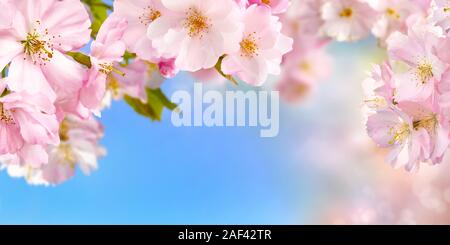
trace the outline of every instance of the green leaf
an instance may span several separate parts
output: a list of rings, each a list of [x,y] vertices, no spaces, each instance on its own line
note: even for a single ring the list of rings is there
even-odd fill
[[[7,71],[8,66],[6,66],[1,72],[1,77],[4,78],[6,77]]]
[[[87,66],[85,67],[91,68],[92,64],[89,56],[84,54],[80,52],[67,52],[66,54],[70,56],[76,61],[81,64]]]
[[[128,52],[127,50],[123,56],[124,61],[125,65],[129,65],[130,64],[130,60],[134,59],[136,58],[136,54]]]
[[[107,17],[108,15],[108,11],[113,9],[112,8],[112,7],[101,0],[82,0],[82,2],[86,4],[89,8],[93,18],[92,23],[91,29],[92,29],[91,35],[94,39],[96,37],[98,33],[101,26]]]
[[[165,107],[170,110],[175,110],[178,106],[179,105],[175,104],[169,100],[165,94],[163,93],[161,89],[147,89],[147,94],[153,96],[160,101],[163,105]]]
[[[177,105],[171,102],[161,90],[162,89],[152,89],[146,88],[147,96],[147,103],[144,103],[139,99],[126,95],[124,96],[124,100],[139,114],[152,120],[153,121],[161,121],[164,108],[171,110],[175,110],[177,107]]]

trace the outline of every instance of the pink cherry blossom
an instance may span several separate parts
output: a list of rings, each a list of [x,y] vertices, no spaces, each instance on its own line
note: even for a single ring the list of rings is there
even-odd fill
[[[115,64],[121,61],[126,48],[125,44],[122,40],[122,37],[127,25],[126,19],[117,17],[114,15],[110,15],[107,20],[103,23],[102,27],[99,31],[97,38],[91,45],[91,60],[92,66],[90,70],[89,78],[84,86],[81,95],[81,101],[83,105],[92,110],[99,109],[106,90],[106,81],[108,76],[113,72],[119,72],[122,74],[119,70],[115,68]]]
[[[325,0],[322,9],[322,17],[325,22],[322,28],[323,32],[328,36],[334,38],[338,41],[355,41],[367,37],[375,20],[376,12],[365,2],[361,0]]]
[[[365,101],[367,106],[372,110],[382,110],[394,105],[396,103],[394,98],[395,94],[395,82],[393,77],[393,73],[391,65],[387,62],[381,65],[375,65],[371,73],[370,72],[370,77],[363,81],[363,86],[366,98]]]
[[[123,40],[126,44],[127,48],[130,52],[136,53],[140,59],[146,60],[154,63],[158,63],[161,55],[153,46],[151,40],[147,38],[146,34],[149,25],[162,16],[166,17],[169,13],[169,10],[162,5],[161,0],[116,0],[114,3],[114,13],[117,17],[127,19],[128,25],[123,36]]]
[[[126,67],[120,67],[121,71],[126,75],[123,76],[113,73],[108,77],[107,86],[107,91],[104,99],[103,100],[103,107],[110,107],[112,99],[119,100],[125,95],[140,99],[143,103],[147,102],[146,88],[158,88],[164,80],[160,73],[157,65],[138,59]]]
[[[14,155],[5,155],[0,157],[1,162],[3,163],[2,167],[7,169],[9,174],[14,177],[25,177],[28,183],[35,185],[57,185],[73,177],[77,166],[87,175],[98,168],[98,159],[106,154],[105,149],[98,145],[99,141],[103,136],[103,128],[101,124],[96,121],[91,117],[88,119],[83,119],[69,115],[63,121],[59,131],[61,139],[61,144],[48,146],[47,150],[44,150],[40,160],[46,163],[30,168],[30,156],[36,156],[39,149],[32,146],[28,147],[24,147],[26,152]]]
[[[280,14],[284,12],[288,9],[290,2],[289,0],[248,0],[249,4],[254,4],[265,5],[269,6],[274,14]]]
[[[20,169],[39,170],[42,166],[48,163],[48,155],[44,146],[40,145],[25,144],[17,153],[13,154],[8,154],[0,155],[0,169],[7,168],[8,170],[13,169],[11,170]],[[11,176],[16,177],[23,177],[13,174],[10,173]]]
[[[440,60],[437,47],[443,42],[438,35],[427,25],[418,24],[410,28],[407,35],[399,32],[393,33],[387,41],[390,58],[394,61],[400,62],[404,67],[405,72],[394,74],[397,85],[396,101],[408,100],[417,101],[425,100],[435,93],[435,84],[440,81],[443,73],[447,67],[446,63]]]
[[[178,69],[175,64],[175,58],[173,58],[167,59],[163,58],[159,61],[158,66],[159,70],[162,76],[166,78],[172,78],[176,76],[179,70]]]
[[[79,166],[83,173],[87,175],[98,168],[97,159],[105,155],[106,153],[105,149],[98,145],[98,141],[103,137],[103,129],[100,123],[99,123],[92,118],[85,120],[81,120],[77,117],[69,116],[62,122],[60,131],[61,137],[61,142],[59,145],[48,148],[49,162],[42,167],[42,178],[48,183],[53,185],[61,183],[71,178],[75,173],[76,166]]]
[[[59,144],[58,129],[58,122],[55,113],[55,108],[51,102],[45,96],[38,94],[33,95],[25,92],[13,92],[0,98],[0,112],[1,116],[0,125],[0,143],[0,154],[14,154],[18,152],[23,148],[25,144],[36,145]]]
[[[421,104],[414,102],[401,102],[396,108],[378,111],[373,115],[369,117],[367,124],[369,134],[372,138],[380,147],[389,148],[390,152],[387,157],[387,161],[391,163],[394,167],[404,167],[408,170],[417,170],[422,162],[427,162],[431,164],[436,164],[441,162],[444,154],[449,145],[449,131],[447,123],[441,124],[447,121],[442,117],[438,109],[430,103],[425,104]]]
[[[148,36],[152,41],[153,46],[165,57],[176,57],[175,66],[182,70],[193,72],[203,69],[214,67],[220,57],[225,54],[233,53],[239,50],[239,43],[242,38],[242,24],[240,20],[241,16],[240,10],[234,1],[222,1],[218,5],[216,0],[187,0],[182,2],[174,0],[161,0],[162,4],[171,12],[158,18],[149,25],[148,30]]]
[[[90,21],[86,9],[79,0],[66,0],[62,1],[52,0],[15,0],[14,5],[17,10],[10,28],[0,29],[0,71],[10,62],[8,74],[8,87],[14,91],[25,91],[32,94],[44,93],[52,100],[56,99],[58,103],[64,103],[78,93],[86,76],[85,69],[73,60],[65,55],[65,52],[82,48],[89,40],[90,28]]]
[[[236,75],[241,79],[246,82],[253,85],[261,85],[266,81],[269,74],[277,75],[280,74],[280,66],[283,55],[291,51],[293,40],[285,35],[281,34],[281,23],[277,17],[272,16],[269,8],[262,6],[252,5],[245,12],[243,20],[245,24],[244,36],[240,42],[240,50],[235,53],[231,53],[224,58],[222,65],[222,69],[225,74]]]

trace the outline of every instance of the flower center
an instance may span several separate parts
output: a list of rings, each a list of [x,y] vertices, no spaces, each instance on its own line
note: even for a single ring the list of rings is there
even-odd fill
[[[443,11],[446,12],[450,12],[450,7],[444,7]]]
[[[69,139],[69,130],[70,128],[68,123],[67,120],[63,120],[60,126],[59,132],[59,136],[61,141],[68,141]]]
[[[7,124],[15,124],[14,118],[12,116],[10,112],[11,111],[5,110],[3,103],[0,103],[0,121]]]
[[[293,92],[296,96],[301,97],[305,96],[309,90],[309,86],[306,86],[308,85],[302,83],[298,83],[297,85],[296,83],[292,89]]]
[[[210,27],[209,21],[208,18],[195,8],[190,7],[186,15],[186,20],[185,18],[184,26],[187,31],[189,36],[192,37],[198,37],[202,38],[204,33],[207,32]]]
[[[160,17],[161,17],[161,12],[154,8],[150,6],[146,6],[148,7],[144,8],[144,13],[140,16],[138,17],[140,22],[145,25],[147,25],[151,23]]]
[[[422,118],[418,120],[413,121],[413,128],[416,130],[420,130],[418,129],[423,128],[427,130],[430,134],[434,132],[437,124],[437,119],[435,114],[432,114],[432,115]]]
[[[304,72],[309,73],[312,71],[312,67],[310,63],[306,61],[302,61],[298,66],[300,70]]]
[[[105,74],[106,75],[110,74],[113,70],[113,65],[110,63],[103,63],[98,65],[100,66],[99,70],[100,72]]]
[[[271,1],[269,0],[262,0],[261,2],[267,5],[270,5]]]
[[[53,48],[51,44],[47,41],[45,41],[37,32],[33,32],[28,34],[25,40],[21,41],[21,42],[24,47],[24,52],[33,60],[34,64],[36,64],[40,61],[40,65],[45,64],[45,63],[50,61],[53,56]]]
[[[246,57],[251,58],[258,55],[258,47],[257,42],[253,34],[250,34],[240,42],[241,56],[245,56]]]
[[[400,15],[396,10],[391,8],[387,8],[386,11],[387,15],[392,18],[395,19],[400,19]]]
[[[341,11],[339,15],[341,16],[339,17],[346,18],[351,18],[353,16],[353,12],[352,8],[348,7],[346,8],[345,8]]]
[[[122,76],[125,76],[125,73],[115,68],[112,63],[103,63],[99,64],[99,72],[104,73],[102,74],[108,75],[112,73],[113,71],[118,74]]]
[[[388,133],[393,136],[391,140],[388,143],[391,145],[398,143],[396,144],[402,144],[407,137],[409,136],[410,132],[409,126],[407,123],[403,123],[397,127],[391,127]]]
[[[418,78],[421,82],[423,84],[427,83],[434,75],[433,72],[433,68],[431,64],[429,63],[422,63],[417,66],[417,76]]]

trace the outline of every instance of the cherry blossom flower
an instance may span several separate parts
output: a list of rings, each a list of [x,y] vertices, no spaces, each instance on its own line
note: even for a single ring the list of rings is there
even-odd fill
[[[161,75],[157,65],[149,62],[140,60],[138,59],[126,67],[120,67],[121,71],[126,75],[123,76],[113,73],[107,78],[107,91],[102,103],[102,108],[106,107],[110,107],[112,100],[120,100],[125,95],[140,99],[143,103],[147,102],[146,88],[156,89],[163,83],[164,79]]]
[[[395,94],[395,82],[393,78],[393,73],[391,65],[386,61],[383,65],[375,65],[370,75],[367,79],[363,81],[363,86],[366,98],[365,103],[371,111],[375,110],[376,111],[386,109],[391,106],[395,105],[397,103],[394,98]]]
[[[116,0],[114,3],[114,14],[119,18],[126,18],[128,25],[123,35],[123,40],[126,44],[128,50],[133,53],[136,53],[140,59],[146,60],[157,64],[162,55],[153,47],[151,40],[147,38],[146,34],[149,25],[162,16],[166,17],[169,13],[169,10],[164,7],[160,0]]]
[[[269,74],[280,75],[280,65],[282,60],[282,56],[292,50],[293,39],[281,34],[281,23],[277,17],[272,16],[269,7],[253,5],[246,10],[244,16],[245,29],[243,39],[239,42],[240,50],[235,53],[231,53],[224,58],[222,65],[222,69],[225,74],[236,75],[247,83],[254,85],[261,85],[266,81]]]
[[[77,166],[87,175],[98,168],[98,158],[103,156],[107,153],[104,148],[98,145],[98,141],[103,137],[103,129],[101,125],[91,117],[82,121],[79,117],[69,115],[62,121],[59,133],[61,139],[61,143],[57,145],[52,145],[47,148],[48,158],[45,158],[45,164],[35,167],[30,167],[27,160],[17,155],[3,155],[0,159],[3,164],[2,167],[7,169],[9,174],[14,177],[24,177],[30,185],[57,185],[73,177]]]
[[[176,68],[175,62],[175,58],[171,58],[167,59],[163,58],[159,61],[158,66],[159,70],[162,76],[166,78],[172,78],[176,76],[179,70],[177,66]]]
[[[446,122],[435,103],[420,104],[415,102],[400,102],[396,108],[378,111],[369,117],[367,124],[369,136],[381,147],[389,148],[391,150],[387,157],[387,161],[391,163],[394,167],[405,167],[408,171],[417,170],[422,162],[427,162],[431,164],[436,164],[441,162],[444,154],[449,145],[449,128]]]
[[[33,145],[59,144],[58,131],[58,122],[55,114],[56,110],[53,104],[44,95],[36,94],[29,94],[25,92],[12,92],[0,98],[0,155],[7,154],[14,154],[20,152],[27,154],[27,149],[23,150],[24,146]]]
[[[8,154],[0,155],[0,169],[8,168],[12,167],[14,169],[27,169],[32,170],[40,169],[44,165],[48,163],[48,155],[44,146],[40,145],[25,144],[17,153],[13,154]],[[10,176],[16,177],[13,172]]]
[[[397,85],[396,101],[408,100],[417,101],[425,100],[435,93],[435,84],[441,80],[442,75],[448,66],[441,60],[440,60],[437,47],[443,42],[434,30],[427,25],[418,24],[410,28],[407,35],[399,32],[393,33],[387,41],[389,53],[391,60],[399,62],[403,65],[406,72],[394,74]]]
[[[86,73],[83,67],[65,55],[66,52],[76,50],[88,43],[90,34],[90,22],[88,14],[82,3],[77,0],[66,0],[62,1],[52,0],[18,0],[13,2],[17,10],[10,28],[0,29],[0,70],[10,63],[8,74],[8,87],[14,91],[25,91],[32,94],[44,93],[52,100],[56,99],[58,103],[64,104],[67,100],[71,100],[79,91],[85,78]]]
[[[82,171],[85,175],[90,175],[92,171],[96,170],[98,167],[97,159],[105,155],[106,153],[105,149],[98,145],[98,141],[103,137],[103,129],[100,123],[91,118],[87,120],[81,120],[77,117],[69,116],[62,122],[60,132],[61,142],[59,145],[48,148],[49,162],[42,167],[42,178],[48,183],[53,185],[61,183],[71,178],[75,173],[76,166],[79,166]]]
[[[116,15],[111,15],[103,24],[97,36],[97,39],[91,44],[91,60],[92,66],[90,70],[89,78],[82,91],[81,96],[81,101],[83,105],[92,110],[96,110],[99,109],[102,100],[105,94],[106,86],[106,81],[109,75],[113,72],[117,72],[121,74],[125,74],[115,68],[115,64],[121,61],[126,48],[122,38],[124,32],[127,26],[127,23],[125,19],[114,16]]]
[[[322,17],[325,22],[322,28],[323,32],[328,36],[334,38],[338,41],[353,41],[361,39],[367,36],[370,32],[372,25],[375,21],[376,13],[367,3],[361,0],[329,0],[324,2],[322,9]]]
[[[236,52],[239,48],[239,43],[242,36],[242,24],[240,20],[240,9],[234,1],[223,1],[219,4],[214,0],[187,0],[182,2],[173,0],[161,0],[162,4],[170,11],[167,15],[163,15],[152,22],[148,28],[148,36],[152,41],[153,47],[165,57],[176,57],[175,64],[179,69],[192,72],[213,67],[222,55]]]

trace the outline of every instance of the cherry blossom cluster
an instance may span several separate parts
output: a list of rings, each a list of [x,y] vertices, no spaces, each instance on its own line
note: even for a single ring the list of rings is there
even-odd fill
[[[163,81],[183,71],[199,76],[212,73],[236,83],[240,80],[252,85],[262,85],[271,74],[280,75],[283,56],[292,50],[293,39],[283,34],[280,15],[289,8],[289,1],[244,1],[226,0],[222,1],[208,0],[115,0],[111,6],[102,1],[80,0],[0,0],[0,8],[8,10],[0,15],[0,69],[2,73],[0,88],[0,166],[13,176],[24,177],[31,184],[55,185],[64,182],[74,175],[78,166],[86,175],[97,168],[97,160],[107,152],[98,144],[103,136],[103,129],[96,117],[115,100],[123,99],[139,113],[155,120],[160,119],[161,108],[174,109],[174,105],[169,102],[159,88]]]
[[[101,69],[105,74],[109,67],[108,58],[112,55],[123,55],[118,47],[109,46],[111,41],[109,33],[102,33],[94,44],[93,62],[97,56],[102,63],[94,63],[90,69],[75,61],[69,54],[78,50],[90,42],[91,22],[87,8],[79,1],[71,0],[63,1],[41,0],[0,0],[0,7],[5,10],[0,19],[0,70],[2,70],[2,78],[0,84],[0,158],[3,166],[12,176],[24,176],[31,184],[58,184],[73,176],[78,165],[86,174],[97,168],[97,158],[105,154],[105,150],[97,144],[103,134],[102,126],[91,115],[100,108],[92,101],[102,95],[92,96],[91,88]],[[101,48],[113,48],[107,52]]]
[[[409,171],[417,170],[421,163],[438,164],[442,161],[450,143],[449,136],[450,96],[450,31],[450,2],[445,0],[437,0],[426,3],[421,7],[426,7],[426,14],[411,16],[402,24],[404,28],[397,29],[388,36],[385,41],[388,52],[388,60],[383,64],[374,66],[369,78],[363,83],[367,94],[366,102],[368,114],[367,129],[370,136],[379,146],[388,149],[387,161],[395,167],[404,167]]]

